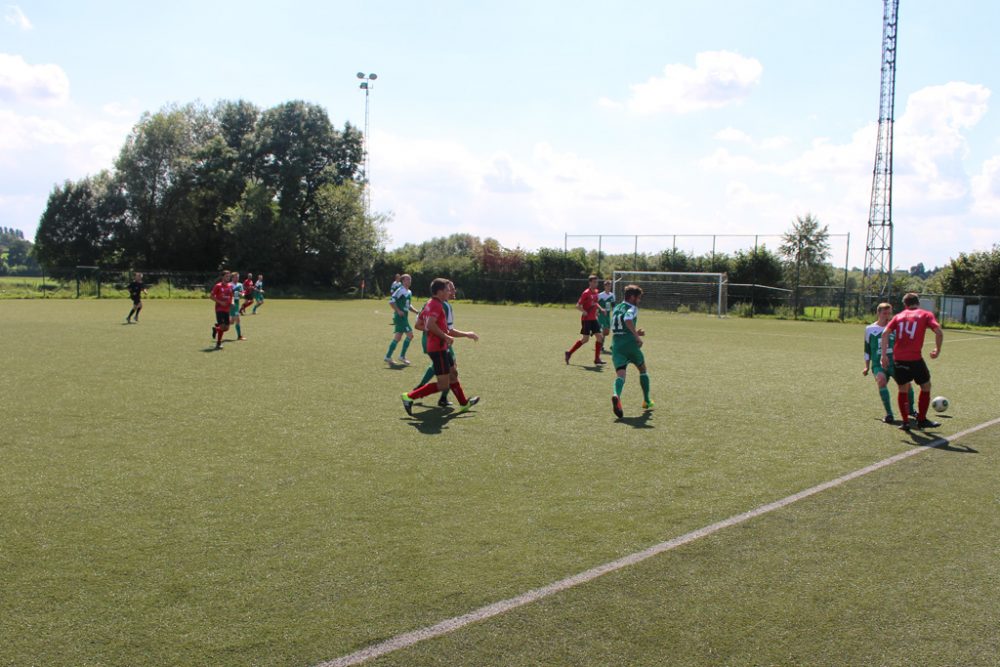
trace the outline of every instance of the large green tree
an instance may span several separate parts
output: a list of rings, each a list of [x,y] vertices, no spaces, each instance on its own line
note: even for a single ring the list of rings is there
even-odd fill
[[[35,243],[35,255],[40,263],[54,270],[68,273],[77,265],[113,264],[116,260],[118,235],[123,225],[127,204],[119,183],[110,173],[105,171],[74,183],[69,181],[53,189],[39,223]]]

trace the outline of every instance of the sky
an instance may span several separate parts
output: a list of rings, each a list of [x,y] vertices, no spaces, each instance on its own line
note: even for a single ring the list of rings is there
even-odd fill
[[[460,1],[210,0],[145,3],[99,0],[82,3],[20,0],[0,8],[0,226],[19,228],[31,239],[54,186],[111,168],[128,134],[143,113],[188,103],[246,99],[263,109],[295,99],[326,107],[334,126],[365,126],[366,97],[355,74],[378,74],[367,96],[372,210],[388,215],[389,248],[462,232],[495,239],[509,248],[583,247],[611,252],[656,252],[673,247],[696,254],[777,245],[798,217],[812,215],[829,228],[834,263],[863,267],[878,129],[883,3],[879,0],[649,0],[552,2],[548,0]],[[1000,241],[1000,113],[1000,71],[995,35],[1000,9],[996,0],[900,0],[898,19],[893,192],[893,266],[943,266],[960,253],[988,250]]]

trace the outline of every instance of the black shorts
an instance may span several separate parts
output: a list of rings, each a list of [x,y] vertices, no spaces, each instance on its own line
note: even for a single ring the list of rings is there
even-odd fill
[[[602,330],[599,322],[596,320],[581,320],[581,329],[580,333],[583,335],[595,335],[600,334]]]
[[[430,358],[436,376],[445,375],[449,374],[454,365],[454,358],[448,349],[441,351],[429,351],[427,353]]]
[[[224,311],[216,311],[217,324],[221,325],[230,326],[230,316],[228,310]]]
[[[141,304],[141,296],[137,295],[135,296],[131,296],[132,301],[133,305],[137,305]]]
[[[894,362],[895,368],[893,377],[898,384],[905,384],[911,382],[916,382],[919,386],[929,382],[931,378],[930,373],[925,361],[921,359],[910,361],[901,361],[897,359]]]

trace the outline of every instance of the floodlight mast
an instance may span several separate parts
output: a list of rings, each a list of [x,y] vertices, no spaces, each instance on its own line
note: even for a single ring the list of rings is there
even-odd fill
[[[364,200],[366,218],[371,216],[371,189],[370,166],[370,153],[369,130],[370,125],[369,108],[369,94],[373,87],[372,82],[378,78],[377,74],[371,73],[358,72],[356,76],[362,81],[358,87],[365,91],[364,141],[364,175],[365,181]]]
[[[884,0],[881,78],[878,136],[873,176],[863,281],[863,292],[871,300],[891,301],[892,296],[892,252],[893,236],[892,203],[893,141],[897,21],[899,0]]]

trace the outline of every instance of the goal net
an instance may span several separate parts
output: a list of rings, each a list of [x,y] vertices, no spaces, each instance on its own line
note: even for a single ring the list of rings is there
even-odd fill
[[[676,312],[703,313],[723,318],[727,312],[728,288],[728,281],[725,273],[655,272],[627,271],[613,271],[613,288],[617,301],[621,300],[625,286],[635,284],[643,289],[642,307]]]

